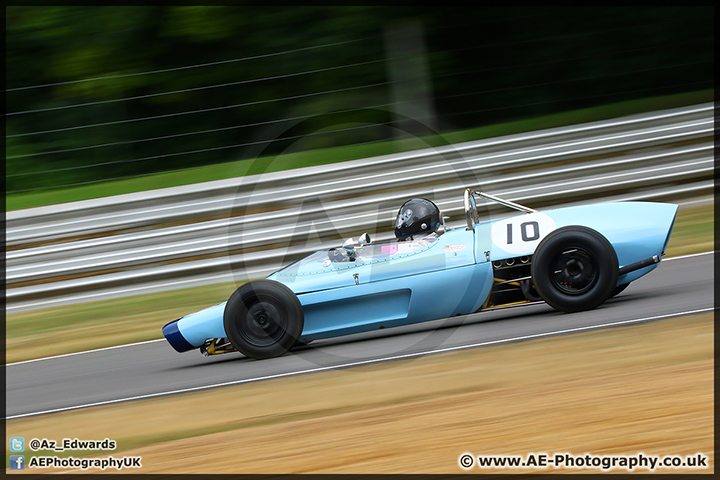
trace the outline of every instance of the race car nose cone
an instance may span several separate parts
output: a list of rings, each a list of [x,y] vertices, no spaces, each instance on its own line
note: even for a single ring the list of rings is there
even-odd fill
[[[162,330],[163,334],[169,343],[176,351],[181,353],[195,348],[183,337],[178,327],[178,319],[165,325]]]

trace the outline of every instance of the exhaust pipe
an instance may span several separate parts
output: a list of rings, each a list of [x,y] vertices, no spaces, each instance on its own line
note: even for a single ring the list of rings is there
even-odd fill
[[[660,262],[660,259],[658,255],[645,259],[623,267],[619,269],[618,274],[620,276],[640,269]]]
[[[515,259],[514,258],[510,258],[505,261],[507,266],[511,266],[514,265],[515,261]]]
[[[520,262],[524,264],[527,264],[530,260],[528,256],[523,256],[521,257],[520,258]]]

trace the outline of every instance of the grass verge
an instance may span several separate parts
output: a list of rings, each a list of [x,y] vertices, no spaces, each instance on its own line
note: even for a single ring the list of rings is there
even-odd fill
[[[303,167],[327,164],[394,153],[450,143],[456,143],[601,120],[623,116],[714,101],[714,89],[621,102],[602,106],[555,114],[445,134],[421,140],[392,141],[363,145],[300,152],[257,160],[243,160],[165,173],[62,189],[57,189],[6,195],[6,210],[8,211],[163,188]]]
[[[142,473],[371,473],[462,473],[457,460],[465,452],[480,455],[525,455],[531,452],[607,455],[693,455],[700,452],[709,457],[710,468],[695,473],[713,473],[713,364],[713,314],[703,314],[628,326],[372,365],[173,396],[7,421],[7,435],[60,440],[66,438],[117,440],[118,448],[112,452],[65,452],[76,457],[142,455]],[[516,469],[510,473],[545,473],[555,469]],[[566,470],[562,473],[603,473],[598,470]],[[653,473],[681,473],[682,468]],[[494,471],[473,469],[476,474]]]
[[[238,285],[230,283],[198,287],[42,309],[8,315],[6,319],[6,354],[8,363],[42,357],[161,338],[160,330],[165,323],[203,308],[225,301]],[[713,205],[691,208],[681,208],[676,221],[667,252],[670,257],[713,250]],[[42,348],[28,347],[42,344]]]

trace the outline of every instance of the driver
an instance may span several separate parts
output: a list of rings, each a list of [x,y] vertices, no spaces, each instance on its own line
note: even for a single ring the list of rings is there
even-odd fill
[[[414,198],[404,203],[400,208],[397,215],[395,231],[395,235],[398,241],[418,240],[425,239],[432,241],[437,238],[437,232],[443,220],[441,212],[438,208],[432,201],[422,198]],[[435,238],[426,238],[432,236]]]
[[[399,242],[412,242],[408,247],[413,250],[423,247],[437,240],[438,236],[437,231],[443,223],[443,217],[439,209],[432,201],[422,198],[414,198],[404,203],[399,209],[396,220],[395,235]],[[330,262],[344,262],[353,261],[357,259],[354,253],[349,253],[342,248],[332,248],[327,252]]]

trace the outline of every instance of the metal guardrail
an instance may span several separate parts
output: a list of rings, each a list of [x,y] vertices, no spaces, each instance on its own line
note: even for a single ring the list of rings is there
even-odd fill
[[[314,250],[336,245],[341,238],[364,231],[389,231],[394,213],[403,200],[417,195],[432,198],[457,226],[462,224],[462,192],[465,187],[480,188],[535,207],[610,197],[640,199],[713,192],[713,104],[702,105],[617,119],[329,165],[226,180],[7,213],[7,242],[14,249],[6,253],[8,312],[118,295],[264,276],[285,263]],[[294,238],[314,231],[315,241]]]
[[[461,161],[481,155],[485,158],[494,153],[497,165],[501,167],[513,161],[528,166],[545,162],[552,151],[559,144],[578,147],[586,145],[588,149],[577,154],[588,153],[600,143],[616,143],[611,146],[605,145],[604,153],[612,149],[627,149],[627,140],[644,139],[649,147],[659,133],[668,135],[659,142],[693,137],[688,130],[698,121],[712,129],[713,104],[708,104],[581,125],[552,129],[454,145],[302,169],[223,180],[51,206],[7,212],[7,240],[11,246],[37,239],[45,239],[147,225],[163,221],[206,216],[219,212],[224,213],[236,200],[236,196],[246,189],[255,194],[276,188],[278,183],[314,189],[328,179],[334,179],[340,173],[355,179],[380,171],[389,165],[402,168],[419,164],[448,163],[453,157]]]

